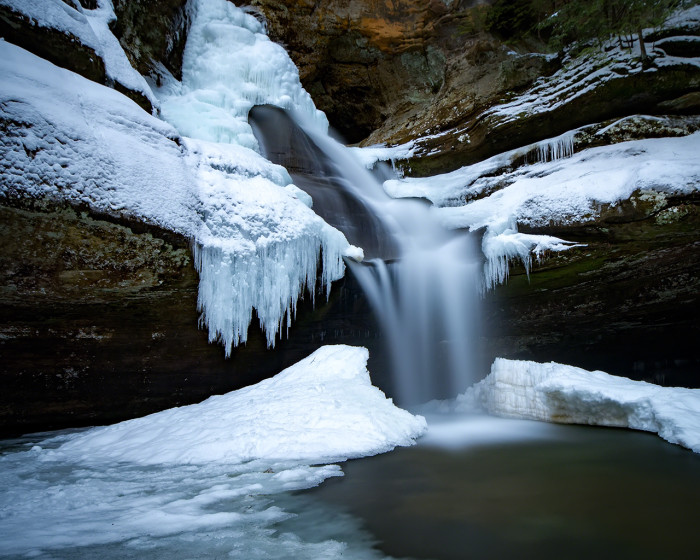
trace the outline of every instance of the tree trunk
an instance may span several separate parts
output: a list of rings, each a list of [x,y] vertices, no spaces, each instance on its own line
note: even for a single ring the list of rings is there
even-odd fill
[[[637,32],[640,46],[640,55],[641,59],[643,62],[647,60],[647,54],[644,42],[642,29],[640,27]]]

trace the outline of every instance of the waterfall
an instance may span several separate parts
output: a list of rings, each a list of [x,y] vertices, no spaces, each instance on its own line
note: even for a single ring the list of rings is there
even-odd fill
[[[431,399],[455,396],[475,381],[473,361],[479,322],[479,290],[482,258],[472,237],[463,232],[448,231],[439,224],[427,202],[414,199],[393,199],[386,194],[380,181],[358,161],[352,152],[300,116],[270,107],[255,107],[248,116],[264,155],[276,163],[286,164],[297,185],[309,193],[314,201],[313,209],[345,234],[351,243],[360,245],[371,258],[361,263],[349,262],[351,273],[356,277],[375,313],[386,340],[392,364],[393,393],[400,404],[417,404]],[[328,197],[329,189],[336,193]]]
[[[178,129],[196,179],[201,221],[194,249],[200,280],[198,305],[211,341],[222,341],[228,356],[236,345],[244,343],[254,308],[271,347],[293,319],[297,300],[307,290],[314,294],[319,256],[323,258],[322,281],[327,287],[344,273],[343,255],[358,259],[363,248],[367,264],[349,263],[381,323],[393,360],[393,393],[403,405],[454,395],[470,386],[472,347],[476,338],[480,259],[467,234],[444,230],[425,201],[389,198],[378,178],[358,162],[353,152],[328,136],[328,123],[301,85],[296,67],[282,47],[269,40],[260,21],[226,0],[192,0],[187,4],[192,22],[183,59],[183,81],[166,78],[157,90],[162,117]],[[258,152],[287,170],[263,160]]]

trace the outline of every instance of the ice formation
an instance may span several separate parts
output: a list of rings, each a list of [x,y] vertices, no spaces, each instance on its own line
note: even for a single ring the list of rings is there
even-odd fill
[[[295,314],[297,301],[307,289],[314,297],[321,255],[321,281],[326,289],[344,274],[343,256],[361,259],[361,250],[349,246],[343,234],[328,225],[311,210],[309,197],[294,186],[286,170],[267,161],[252,149],[258,147],[247,122],[247,112],[254,103],[271,103],[307,116],[319,132],[327,130],[327,122],[300,85],[297,70],[282,48],[265,37],[261,23],[226,0],[194,0],[188,4],[193,27],[186,48],[182,84],[170,78],[157,93],[162,100],[162,115],[188,137],[182,138],[172,126],[145,113],[135,103],[115,91],[57,67],[8,43],[0,42],[2,81],[0,85],[1,117],[8,127],[0,142],[4,180],[1,196],[56,199],[89,206],[94,211],[136,218],[180,233],[193,240],[195,262],[200,274],[199,307],[211,341],[221,340],[228,356],[233,346],[246,341],[247,329],[255,308],[270,346]],[[107,24],[114,16],[109,0],[101,0],[97,10],[75,9],[57,0],[30,3],[1,0],[44,25],[73,35],[104,57],[108,72],[115,80],[147,94],[157,103],[144,80],[133,70]]]
[[[574,152],[574,141],[577,130],[572,130],[554,138],[537,143],[537,148],[538,162],[556,161],[565,158],[570,157]]]
[[[557,422],[622,427],[653,432],[670,442],[700,453],[700,390],[660,386],[615,376],[599,371],[590,372],[576,367],[559,364],[509,360],[498,358],[493,363],[490,374],[458,399],[466,409],[476,402],[490,413],[500,416]]]
[[[343,346],[326,346],[270,379],[250,387],[211,398],[199,404],[169,410],[119,424],[73,433],[36,435],[32,447],[18,446],[0,453],[0,556],[83,557],[120,559],[126,556],[182,558],[202,557],[279,558],[376,558],[371,543],[352,519],[330,511],[307,511],[289,491],[313,487],[330,477],[342,476],[341,468],[328,462],[385,452],[397,446],[411,445],[426,429],[425,419],[397,408],[369,380],[366,349]],[[284,528],[284,521],[297,516],[291,530]]]
[[[491,289],[507,280],[509,273],[510,263],[516,260],[521,261],[528,275],[532,265],[532,258],[539,260],[546,251],[562,251],[581,245],[552,236],[518,233],[516,223],[511,223],[510,226],[501,231],[495,228],[489,228],[482,239],[482,250],[486,259],[484,266],[483,277],[486,290]]]
[[[274,346],[276,336],[290,325],[296,311],[297,299],[307,290],[314,297],[319,261],[322,257],[321,280],[328,294],[332,282],[344,274],[343,254],[351,252],[344,235],[327,224],[309,208],[293,186],[285,169],[271,164],[254,151],[234,144],[216,144],[200,140],[187,139],[188,161],[196,176],[200,201],[204,210],[202,222],[193,248],[196,266],[200,276],[198,303],[204,324],[208,326],[210,341],[221,340],[228,357],[233,346],[246,342],[248,326],[255,308],[269,346]]]
[[[292,322],[298,298],[307,290],[314,296],[319,258],[322,254],[322,281],[328,293],[331,282],[344,274],[343,255],[355,256],[359,251],[350,247],[342,234],[329,226],[309,209],[309,200],[294,187],[286,171],[269,163],[252,151],[259,148],[247,120],[248,111],[256,104],[272,104],[303,115],[321,131],[327,131],[327,121],[301,86],[296,68],[282,47],[270,41],[258,19],[225,0],[195,0],[189,4],[192,22],[184,54],[182,83],[168,80],[157,92],[161,101],[162,115],[187,137],[191,164],[196,171],[203,210],[203,223],[194,248],[195,260],[200,276],[198,304],[211,341],[221,340],[228,357],[233,346],[246,342],[248,326],[255,308],[269,346],[274,346],[277,335]]]
[[[183,58],[182,83],[169,80],[155,92],[161,100],[163,118],[175,126],[183,136],[220,143],[230,143],[257,149],[257,142],[247,121],[248,112],[254,105],[269,104],[290,110],[306,117],[321,130],[327,131],[328,123],[324,114],[316,109],[310,96],[301,86],[297,69],[283,47],[271,41],[265,33],[262,23],[252,15],[226,0],[191,0],[188,5],[191,22]]]

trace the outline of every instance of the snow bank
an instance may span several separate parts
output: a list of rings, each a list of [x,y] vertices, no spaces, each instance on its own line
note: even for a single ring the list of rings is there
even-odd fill
[[[326,346],[272,378],[249,387],[220,396],[214,396],[199,404],[168,410],[145,417],[91,430],[62,445],[54,455],[85,461],[126,461],[142,465],[169,463],[186,464],[222,463],[239,464],[254,460],[303,462],[319,464],[385,452],[397,446],[411,445],[426,429],[425,419],[397,408],[371,383],[366,367],[368,356],[367,349],[344,346]]]
[[[542,364],[528,361],[517,361],[497,358],[492,366],[490,375],[457,399],[468,409],[475,402],[490,413],[500,416],[556,422],[622,427],[654,432],[669,442],[681,445],[700,453],[700,390],[659,386],[615,376],[599,371],[590,372],[579,368],[553,363]]]
[[[345,514],[323,507],[289,492],[314,487],[330,477],[343,476],[341,468],[328,462],[389,451],[396,445],[411,445],[426,429],[425,419],[396,408],[379,390],[371,386],[366,368],[367,349],[328,345],[276,376],[257,385],[206,400],[200,404],[168,410],[138,419],[76,433],[44,434],[26,438],[26,443],[0,448],[0,557],[79,557],[121,560],[125,557],[152,558],[245,558],[354,559],[383,558],[358,521]]]
[[[108,78],[121,84],[128,89],[143,94],[157,108],[158,102],[146,81],[131,65],[118,40],[108,27],[116,18],[111,0],[98,0],[96,10],[84,10],[77,0],[73,6],[61,0],[0,0],[0,4],[10,7],[14,11],[22,14],[38,26],[54,30],[62,34],[71,35],[90,48],[103,60]]]
[[[408,143],[389,147],[381,144],[364,147],[350,147],[349,150],[360,162],[364,166],[368,169],[373,169],[378,162],[391,162],[393,168],[396,161],[411,158],[415,152],[415,142],[408,142]]]
[[[99,212],[134,218],[193,237],[197,232],[199,221],[194,178],[185,161],[177,132],[169,125],[145,112],[132,101],[119,93],[45,61],[12,44],[0,40],[0,115],[4,128],[0,141],[0,167],[3,177],[0,197],[46,197],[86,205]]]
[[[672,194],[688,194],[696,190],[700,181],[700,132],[685,137],[638,140],[584,150],[567,159],[527,166],[497,177],[483,179],[485,184],[499,182],[507,186],[465,206],[435,209],[447,227],[476,229],[502,224],[504,216],[534,227],[591,221],[595,218],[601,205],[617,203],[628,198],[637,190],[649,190]]]

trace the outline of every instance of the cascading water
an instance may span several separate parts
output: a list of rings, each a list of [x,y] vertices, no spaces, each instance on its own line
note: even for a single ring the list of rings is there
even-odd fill
[[[275,162],[288,165],[297,185],[311,194],[316,212],[346,234],[351,243],[362,245],[367,255],[375,257],[362,263],[348,262],[350,268],[362,287],[384,332],[393,365],[393,393],[399,403],[406,405],[421,403],[431,399],[452,397],[463,391],[473,382],[475,346],[478,336],[481,263],[473,238],[464,233],[447,231],[437,221],[425,201],[389,198],[374,175],[361,165],[346,148],[296,115],[281,117],[279,109],[255,107],[251,112],[250,121],[265,155]],[[297,127],[289,142],[295,155],[293,161],[289,160],[290,146],[280,146],[279,141],[288,126]],[[351,207],[362,210],[346,213],[347,205],[338,205],[341,199],[354,201]],[[333,196],[316,196],[330,188],[342,190]],[[319,191],[319,180],[323,183],[323,191]]]

